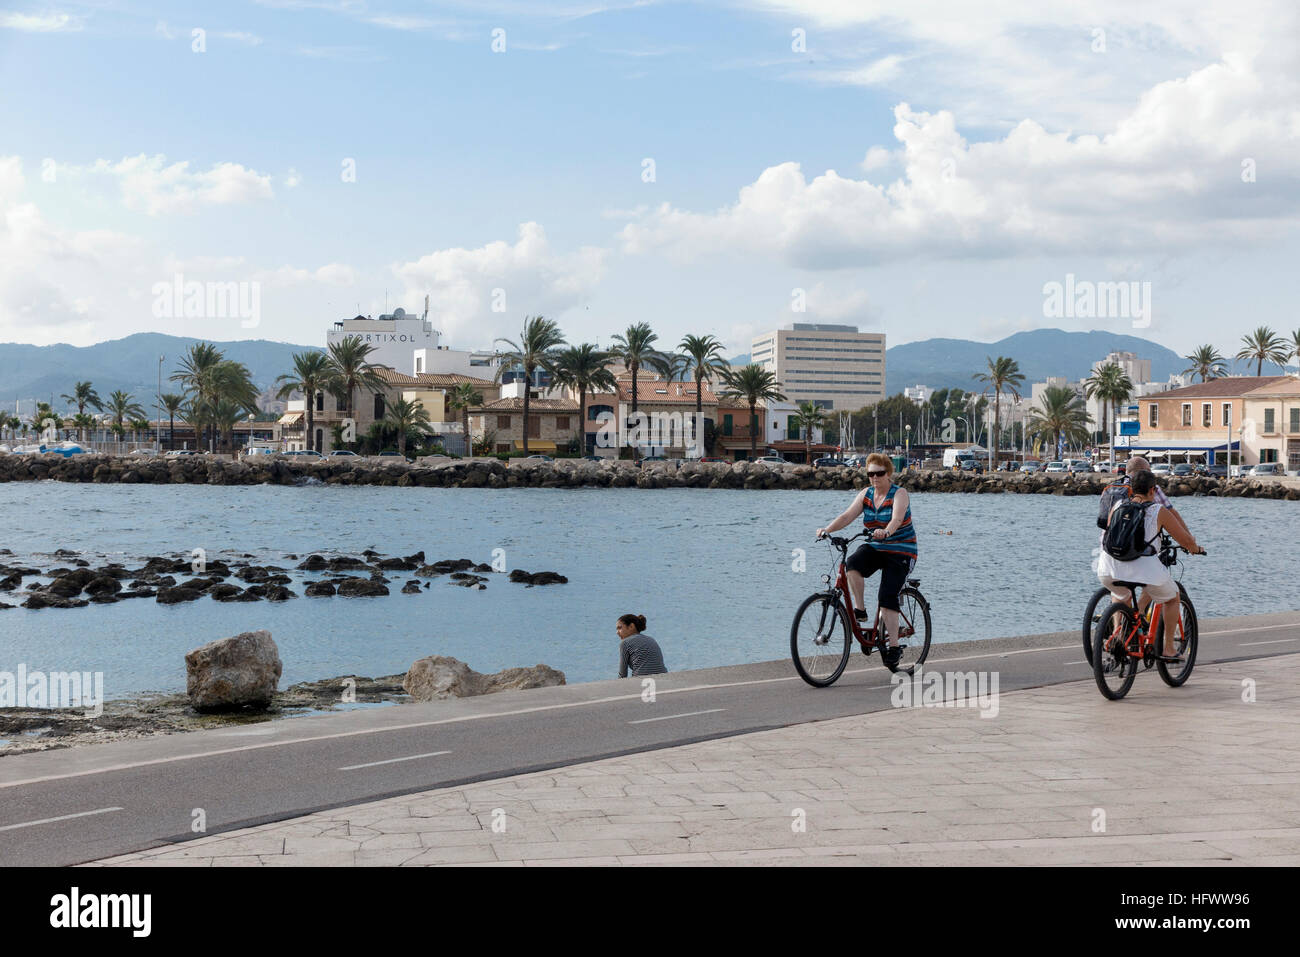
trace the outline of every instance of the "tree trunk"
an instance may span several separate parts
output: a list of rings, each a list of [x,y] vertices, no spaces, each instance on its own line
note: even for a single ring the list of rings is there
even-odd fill
[[[529,425],[530,396],[531,388],[532,368],[526,365],[525,368],[525,386],[523,400],[523,451],[526,457],[529,451],[528,439]]]
[[[750,414],[749,430],[751,434],[751,459],[756,458],[756,434],[757,430],[756,419],[756,403],[751,402],[749,406]]]
[[[465,451],[464,453],[466,457],[472,457],[473,453],[469,422],[469,406],[467,405],[462,408],[462,422],[465,441]]]
[[[579,388],[579,394],[577,432],[578,445],[577,446],[577,454],[580,459],[586,455],[585,444],[585,406],[586,392],[585,388]]]

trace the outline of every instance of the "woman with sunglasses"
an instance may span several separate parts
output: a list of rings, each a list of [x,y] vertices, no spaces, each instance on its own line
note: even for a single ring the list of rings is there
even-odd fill
[[[878,570],[882,574],[877,597],[888,636],[887,662],[896,663],[899,658],[898,640],[899,594],[915,565],[917,554],[917,539],[911,519],[910,499],[907,491],[892,482],[893,464],[891,458],[879,453],[871,453],[865,462],[870,484],[855,496],[851,505],[831,523],[817,530],[818,539],[842,528],[861,517],[868,539],[846,562],[847,575],[856,616],[860,621],[870,619],[864,607],[864,579]]]

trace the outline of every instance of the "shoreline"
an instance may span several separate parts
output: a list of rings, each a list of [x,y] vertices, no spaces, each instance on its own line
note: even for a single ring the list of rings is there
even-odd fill
[[[89,719],[81,709],[0,709],[0,739],[11,743],[0,748],[0,763],[5,757],[122,741],[146,739],[245,725],[256,725],[308,716],[319,717],[418,703],[402,690],[403,674],[374,678],[346,675],[295,684],[275,693],[271,707],[263,712],[200,713],[190,708],[185,693],[144,694],[105,702],[102,715]],[[1013,655],[1036,649],[1080,645],[1078,630],[939,643],[932,645],[928,663],[963,660],[972,656]],[[702,684],[738,677],[760,681],[795,676],[789,657],[768,661],[744,663],[669,673],[690,676]],[[1203,630],[1219,624],[1269,625],[1284,621],[1299,612],[1300,608],[1200,621]],[[26,732],[43,726],[55,730],[51,735],[31,736],[25,747],[13,746]],[[341,701],[345,680],[355,679],[355,704]],[[560,687],[580,689],[606,680],[568,683]],[[640,684],[626,678],[629,696],[640,694]],[[449,705],[467,699],[452,697],[436,703]],[[879,665],[882,678],[889,674]],[[470,698],[494,697],[491,693]]]
[[[55,452],[42,455],[0,455],[0,483],[38,481],[96,484],[347,486],[379,486],[453,488],[607,488],[847,491],[864,488],[867,480],[863,469],[789,464],[781,466],[744,462],[652,462],[640,467],[631,461],[560,459],[552,461],[430,457],[414,463],[364,460],[346,463],[327,460],[299,461],[270,456],[270,461],[236,461],[209,455],[161,458],[88,454],[65,458]],[[1108,473],[1050,475],[1043,473],[970,473],[936,469],[900,472],[895,480],[908,491],[999,494],[1097,495],[1118,477]],[[1169,496],[1210,496],[1300,500],[1300,478],[1267,479],[1161,476],[1161,486]]]

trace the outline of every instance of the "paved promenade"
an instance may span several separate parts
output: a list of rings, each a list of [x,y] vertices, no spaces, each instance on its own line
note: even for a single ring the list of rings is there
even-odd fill
[[[984,718],[977,707],[904,708],[804,724],[350,806],[99,861],[96,865],[663,865],[773,864],[968,865],[1168,864],[1185,865],[1300,865],[1300,654],[1199,665],[1185,688],[1167,689],[1154,671],[1142,673],[1124,702],[1106,702],[1091,680],[1000,694],[995,715]]]

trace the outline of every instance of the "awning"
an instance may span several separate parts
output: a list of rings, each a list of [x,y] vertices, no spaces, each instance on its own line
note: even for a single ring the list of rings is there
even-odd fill
[[[284,425],[297,423],[303,419],[304,415],[303,411],[291,411],[283,414],[278,421],[278,424]]]
[[[531,453],[553,453],[557,451],[557,446],[555,442],[545,441],[530,439],[528,443],[528,451]],[[513,445],[516,450],[522,451],[524,447],[523,440],[514,440]]]

